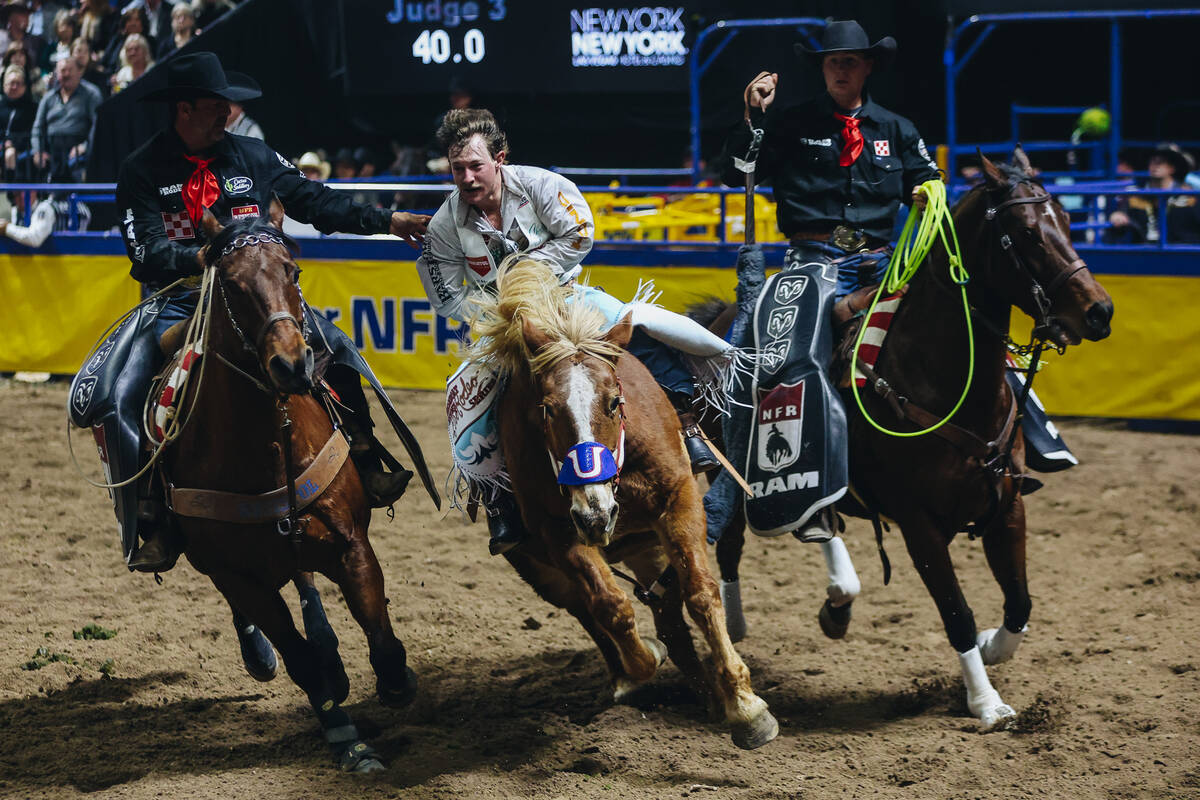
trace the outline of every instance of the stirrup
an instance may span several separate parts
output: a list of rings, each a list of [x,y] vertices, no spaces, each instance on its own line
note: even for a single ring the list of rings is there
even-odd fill
[[[685,445],[691,464],[691,470],[694,475],[710,472],[721,467],[721,465],[712,452],[702,437],[698,425],[692,425],[684,428]]]
[[[805,525],[793,532],[793,536],[802,542],[809,543],[823,543],[828,542],[833,538],[835,527],[832,507],[825,507],[813,514]]]
[[[372,508],[386,508],[391,506],[402,497],[414,473],[409,470],[403,469],[396,472],[386,472],[381,469],[373,468],[360,471],[360,477],[369,502]]]
[[[180,554],[177,550],[168,546],[165,540],[167,535],[163,532],[158,533],[142,543],[131,555],[127,563],[130,570],[146,573],[159,573],[168,571],[174,567]]]

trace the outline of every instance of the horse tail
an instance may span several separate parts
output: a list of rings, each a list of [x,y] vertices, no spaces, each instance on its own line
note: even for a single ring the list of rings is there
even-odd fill
[[[685,309],[685,315],[706,328],[710,328],[716,320],[730,306],[730,301],[726,300],[714,295],[708,295],[688,305]]]

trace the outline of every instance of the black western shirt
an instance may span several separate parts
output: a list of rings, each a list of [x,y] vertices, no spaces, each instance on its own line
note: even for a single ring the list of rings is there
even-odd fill
[[[131,276],[149,286],[161,286],[201,271],[195,257],[205,243],[203,231],[189,218],[181,190],[197,166],[185,158],[185,146],[173,128],[165,129],[129,156],[121,166],[115,197],[122,216],[122,235],[132,264]],[[228,134],[201,157],[214,159],[208,166],[218,180],[220,195],[210,210],[223,225],[247,217],[267,217],[272,195],[276,195],[291,218],[311,224],[324,233],[341,232],[360,234],[387,233],[392,212],[353,202],[348,195],[307,179],[299,169],[258,139]]]
[[[858,159],[848,167],[839,166],[844,123],[833,115],[839,111],[827,93],[785,110],[769,109],[763,124],[764,136],[756,164],[756,182],[773,184],[780,230],[789,237],[802,232],[827,232],[840,225],[863,231],[875,240],[889,241],[900,204],[908,201],[913,187],[938,176],[937,169],[913,123],[866,98],[857,116],[864,143]],[[733,158],[744,159],[752,138],[749,126],[742,120],[728,136],[722,156],[722,179],[729,186],[745,186],[745,174],[734,167]]]

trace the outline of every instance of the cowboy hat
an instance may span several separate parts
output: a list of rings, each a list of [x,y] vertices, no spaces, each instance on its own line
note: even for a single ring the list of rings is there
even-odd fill
[[[1182,183],[1186,175],[1195,169],[1195,161],[1193,157],[1173,142],[1165,142],[1159,144],[1151,154],[1152,158],[1156,156],[1166,161],[1174,170],[1174,179]]]
[[[805,56],[819,64],[826,55],[842,52],[863,52],[882,66],[890,62],[897,49],[896,40],[889,35],[870,45],[867,34],[858,22],[853,20],[829,22],[822,32],[819,50],[813,50],[800,43],[794,45],[797,55]]]
[[[181,57],[168,63],[166,71],[166,85],[141,97],[141,101],[168,101],[181,98],[200,96],[212,96],[239,102],[259,97],[263,94],[258,83],[248,75],[232,71],[226,72],[215,54],[208,52],[199,52]]]
[[[302,170],[309,169],[316,169],[319,175],[319,180],[323,181],[327,179],[331,172],[331,167],[328,161],[323,160],[317,152],[310,151],[303,154],[296,163],[297,167]]]

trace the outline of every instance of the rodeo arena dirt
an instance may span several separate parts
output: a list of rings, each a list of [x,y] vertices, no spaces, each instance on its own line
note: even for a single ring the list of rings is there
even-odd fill
[[[0,206],[0,798],[34,798],[795,799],[1200,798],[1200,359],[1200,180],[1192,134],[1177,96],[1123,88],[1123,54],[1153,46],[1169,60],[1200,36],[1200,9],[1097,10],[1080,0],[980,16],[988,2],[844,3],[835,19],[826,3],[765,0],[754,11],[716,0],[666,7],[573,8],[556,0],[360,4],[346,0],[87,0],[75,11],[16,1],[0,3],[6,130]],[[1013,62],[1011,52],[1091,55],[1109,37],[1110,74]],[[947,92],[908,92],[904,116],[889,110],[917,75]],[[586,167],[578,131],[607,150]]]

